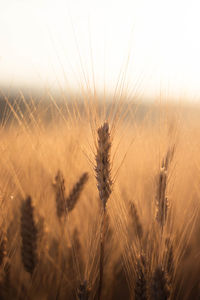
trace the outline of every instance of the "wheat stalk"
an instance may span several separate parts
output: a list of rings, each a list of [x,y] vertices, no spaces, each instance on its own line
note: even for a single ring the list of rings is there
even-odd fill
[[[98,141],[96,157],[96,165],[95,170],[96,174],[97,186],[99,192],[99,196],[102,203],[103,208],[103,212],[101,225],[100,232],[100,257],[99,276],[98,299],[101,299],[103,281],[104,259],[104,248],[106,225],[106,205],[108,200],[111,193],[111,189],[112,183],[110,171],[110,153],[111,145],[109,127],[109,125],[106,121],[98,130]]]

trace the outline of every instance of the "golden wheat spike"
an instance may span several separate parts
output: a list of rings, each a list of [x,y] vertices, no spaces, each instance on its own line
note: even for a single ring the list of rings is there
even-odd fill
[[[81,300],[87,300],[89,299],[89,295],[90,291],[88,287],[88,283],[86,280],[80,284],[78,291],[78,299]]]
[[[167,278],[165,271],[160,267],[158,266],[155,270],[153,274],[150,291],[150,299],[155,300],[165,300],[169,299],[170,294],[170,290],[168,285]]]
[[[67,212],[71,212],[74,208],[77,202],[84,187],[84,186],[88,180],[89,176],[88,177],[88,173],[83,173],[79,180],[77,181],[66,200],[65,200]]]
[[[108,200],[111,193],[112,182],[111,178],[110,169],[110,155],[111,145],[109,127],[109,125],[106,121],[98,130],[98,141],[96,157],[96,168],[95,166],[97,185],[100,199],[102,203],[103,208],[103,212],[100,231],[100,247],[99,276],[98,299],[101,300],[103,282],[104,260],[104,246],[105,242],[106,222],[106,215],[107,217],[106,209],[106,205]]]
[[[109,127],[109,125],[106,121],[98,130],[98,143],[96,157],[96,168],[95,166],[97,185],[100,199],[102,202],[105,209],[105,207],[108,199],[111,193],[111,189],[112,183],[110,172],[110,153],[111,145]]]
[[[66,209],[65,189],[65,183],[64,178],[61,171],[59,169],[58,171],[55,178],[55,182],[53,185],[55,190],[56,204],[56,211],[58,219],[60,220],[65,213]]]
[[[147,275],[146,264],[146,260],[144,255],[140,255],[137,260],[136,267],[136,276],[134,292],[135,296],[135,300],[147,300]]]
[[[26,196],[28,197],[23,202],[21,208],[21,237],[22,241],[21,250],[21,255],[23,264],[26,271],[32,275],[36,266],[37,262],[37,230],[34,219],[34,208],[32,202],[32,200],[30,196]]]

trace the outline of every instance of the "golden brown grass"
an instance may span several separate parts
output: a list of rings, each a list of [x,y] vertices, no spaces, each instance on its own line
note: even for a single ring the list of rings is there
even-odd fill
[[[161,108],[159,116],[154,119],[150,110],[145,119],[138,119],[136,112],[125,119],[116,107],[99,114],[99,108],[87,108],[85,113],[80,113],[76,119],[71,111],[65,112],[51,104],[48,104],[54,118],[48,123],[42,115],[42,110],[34,117],[32,105],[31,109],[19,114],[20,107],[13,114],[14,121],[0,127],[0,196],[1,218],[0,253],[0,298],[5,299],[83,299],[199,299],[200,244],[199,239],[200,228],[199,157],[200,141],[198,127],[200,123],[186,121],[180,114],[171,121],[175,111],[164,113]]]

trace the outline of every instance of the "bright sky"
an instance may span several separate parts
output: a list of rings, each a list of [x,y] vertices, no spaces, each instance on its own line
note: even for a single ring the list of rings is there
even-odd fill
[[[83,0],[0,0],[0,85],[14,86],[21,87],[25,85],[42,87],[49,86],[55,88],[59,85],[66,88],[80,89],[81,85],[86,87],[88,81],[90,88],[96,87],[101,90],[115,89],[119,78],[123,82],[126,91],[130,96],[135,93],[139,95],[154,96],[159,95],[160,89],[170,96],[179,96],[184,95],[197,100],[200,95],[200,0],[192,0]]]

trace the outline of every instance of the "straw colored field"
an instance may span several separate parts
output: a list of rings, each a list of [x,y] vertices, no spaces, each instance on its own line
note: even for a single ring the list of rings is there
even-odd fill
[[[79,112],[78,106],[65,112],[54,104],[51,108],[53,121],[47,123],[42,113],[36,113],[31,105],[27,104],[26,114],[12,105],[5,113],[0,130],[0,166],[1,236],[0,251],[1,279],[0,290],[2,299],[166,299],[199,299],[200,293],[200,220],[200,190],[199,186],[200,158],[199,151],[200,147],[199,122],[192,110],[183,112],[175,107],[150,106],[143,118],[138,118],[137,109],[132,111],[125,117],[126,105],[110,107],[101,113],[92,106],[86,107],[85,113]],[[108,185],[111,190],[104,206],[101,190],[103,185]],[[105,123],[108,128],[107,137],[102,140],[98,130]],[[102,157],[107,156],[108,175],[106,169],[106,163]],[[107,181],[106,176],[111,176],[111,182]],[[99,159],[103,167],[98,167]],[[61,213],[57,213],[60,205]]]

